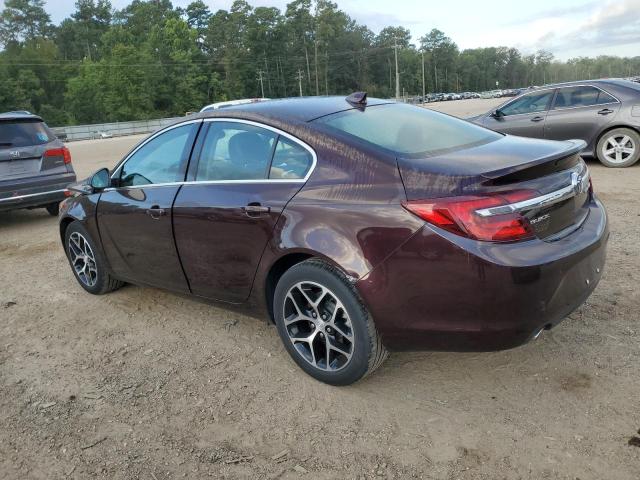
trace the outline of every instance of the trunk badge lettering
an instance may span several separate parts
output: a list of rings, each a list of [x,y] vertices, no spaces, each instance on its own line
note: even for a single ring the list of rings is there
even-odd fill
[[[15,159],[16,158],[20,158],[21,154],[22,153],[18,150],[13,150],[8,152],[10,157]]]

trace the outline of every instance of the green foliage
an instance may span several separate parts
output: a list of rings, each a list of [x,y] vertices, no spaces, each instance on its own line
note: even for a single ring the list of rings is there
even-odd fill
[[[410,95],[422,94],[424,70],[425,91],[479,91],[496,88],[509,88],[588,78],[639,75],[640,58],[597,57],[556,61],[548,51],[524,56],[515,48],[497,47],[462,50],[443,32],[434,28],[413,45],[409,29],[388,26],[376,34],[356,22],[329,0],[292,0],[283,11],[270,7],[254,7],[245,0],[235,0],[230,9],[211,12],[203,0],[194,0],[184,8],[175,8],[170,0],[134,0],[121,10],[114,10],[109,0],[76,0],[74,13],[56,26],[52,25],[43,0],[6,0],[0,21],[0,111],[25,108],[41,114],[53,125],[106,122],[180,115],[200,109],[204,104],[236,98],[256,97],[262,94],[260,79],[267,97],[304,95],[347,94],[356,90],[367,90],[371,96],[390,97],[395,95],[395,46],[398,51],[400,89]]]

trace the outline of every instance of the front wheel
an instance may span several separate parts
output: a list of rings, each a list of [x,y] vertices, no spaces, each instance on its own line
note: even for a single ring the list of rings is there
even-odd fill
[[[340,271],[324,261],[313,259],[299,263],[284,273],[277,285],[274,297],[274,314],[278,332],[290,356],[306,373],[323,382],[334,385],[347,385],[355,382],[377,369],[388,355],[379,335],[368,312],[362,303],[354,287]]]
[[[636,163],[640,157],[640,134],[633,130],[626,128],[617,128],[605,133],[598,142],[597,147],[597,156],[601,163],[608,167],[617,168],[621,168],[628,167]]]
[[[96,295],[100,295],[111,291],[121,287],[124,283],[112,277],[108,271],[106,263],[101,252],[93,240],[88,232],[78,221],[74,221],[66,228],[64,244],[66,254],[74,274],[79,284],[88,292]]]

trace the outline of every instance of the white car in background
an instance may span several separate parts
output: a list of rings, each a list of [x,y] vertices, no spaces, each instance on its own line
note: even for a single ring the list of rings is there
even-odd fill
[[[252,98],[250,99],[240,99],[222,102],[213,103],[202,108],[199,112],[204,112],[219,109],[226,108],[237,105],[241,105],[245,104],[254,103],[270,100],[269,98]]]

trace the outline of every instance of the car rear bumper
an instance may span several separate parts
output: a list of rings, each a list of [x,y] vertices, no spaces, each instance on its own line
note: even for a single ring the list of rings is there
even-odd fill
[[[373,318],[387,348],[397,350],[489,351],[512,348],[531,340],[544,328],[553,327],[583,303],[592,292],[600,280],[605,262],[606,246],[609,236],[606,212],[601,203],[595,200],[590,203],[589,215],[581,227],[566,238],[553,242],[537,240],[510,244],[497,244],[474,241],[433,229],[426,225],[391,256],[357,283],[357,287]]]
[[[60,201],[65,198],[66,187],[77,180],[74,172],[68,173],[7,181],[0,181],[0,211],[41,206]]]

